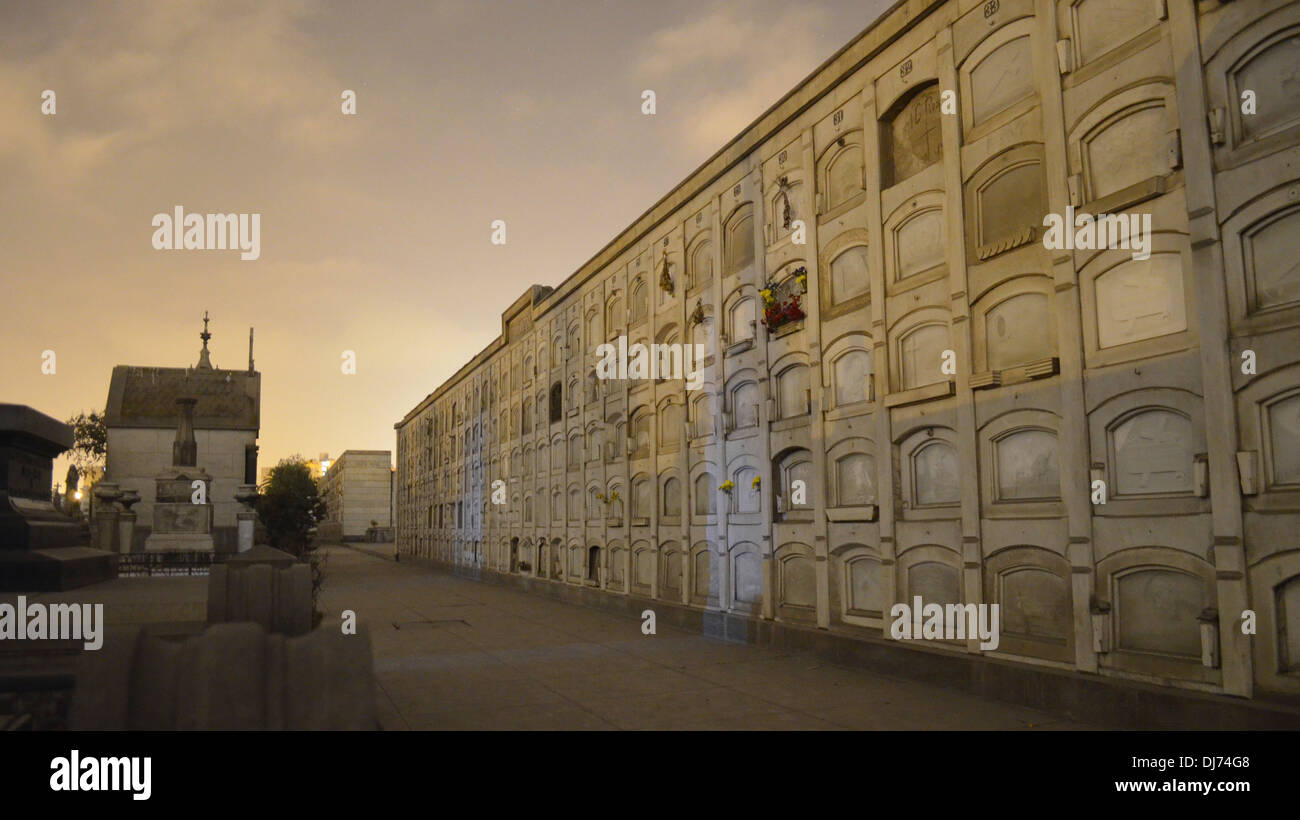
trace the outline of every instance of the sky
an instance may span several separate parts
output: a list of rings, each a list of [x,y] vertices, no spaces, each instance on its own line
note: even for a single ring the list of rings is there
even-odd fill
[[[260,466],[294,454],[336,456],[346,449],[395,449],[394,423],[500,333],[500,313],[532,284],[557,285],[887,8],[887,0],[618,0],[468,0],[340,3],[179,1],[163,3],[2,3],[0,13],[0,402],[26,404],[57,418],[104,408],[112,367],[118,364],[179,367],[197,363],[204,310],[211,316],[211,360],[219,368],[246,368],[249,326],[257,328],[254,355],[262,380]],[[238,250],[155,250],[153,218],[178,206],[188,213],[260,213],[260,257],[243,261]],[[506,245],[491,244],[491,223],[506,221]],[[655,115],[640,113],[645,89],[656,93]],[[341,112],[344,90],[356,92],[356,114]],[[342,373],[343,351],[355,352],[356,374]],[[44,91],[54,91],[54,114],[42,114]]]

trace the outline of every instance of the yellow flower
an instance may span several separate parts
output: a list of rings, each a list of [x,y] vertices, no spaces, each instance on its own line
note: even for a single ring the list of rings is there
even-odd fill
[[[730,480],[726,480],[720,485],[720,489],[726,492],[730,492],[735,487],[734,483]]]
[[[770,304],[774,301],[771,288],[765,288],[760,291],[760,294],[765,302]]]
[[[751,483],[751,488],[756,489],[760,486],[761,480],[761,476],[755,476]]]

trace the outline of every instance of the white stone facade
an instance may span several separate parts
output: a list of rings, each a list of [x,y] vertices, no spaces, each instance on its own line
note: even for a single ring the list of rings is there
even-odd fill
[[[392,451],[348,450],[330,464],[329,469],[317,480],[321,496],[326,503],[327,514],[322,524],[322,531],[341,539],[359,539],[364,537],[374,521],[376,527],[385,528],[392,526]]]
[[[176,435],[176,429],[108,428],[105,479],[118,484],[122,490],[135,490],[142,500],[131,508],[139,515],[135,547],[141,547],[152,522],[157,476],[172,465],[172,448]],[[257,432],[245,430],[215,430],[195,429],[199,465],[213,478],[208,491],[213,508],[213,531],[222,546],[228,548],[234,543],[237,523],[236,513],[246,508],[234,500],[237,487],[245,482],[246,448],[256,446]]]
[[[1237,695],[1300,694],[1300,200],[1300,3],[1271,0],[951,0],[899,3],[556,288],[535,287],[504,311],[501,336],[397,423],[397,539],[400,552],[849,634],[888,636],[890,605],[901,600],[999,604],[1003,610],[999,658]],[[705,387],[688,392],[681,380],[602,382],[594,378],[595,346],[623,335],[631,342],[700,342],[707,346]],[[1151,214],[1150,259],[1122,250],[1048,250],[1042,240],[1045,213]],[[769,333],[759,320],[766,285],[805,290],[802,318]],[[1256,613],[1256,635],[1242,634],[1244,611]],[[942,649],[979,653],[977,639]],[[790,490],[797,479],[809,489],[804,504]],[[499,479],[505,504],[490,499]]]

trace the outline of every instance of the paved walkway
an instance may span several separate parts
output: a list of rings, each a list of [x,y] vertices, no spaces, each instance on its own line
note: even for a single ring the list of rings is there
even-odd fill
[[[380,689],[380,716],[385,729],[1039,729],[1089,728],[1044,713],[923,684],[837,666],[804,653],[716,641],[660,623],[656,635],[642,635],[639,620],[453,576],[342,547],[330,547],[322,602],[327,626],[349,608],[370,628]]]

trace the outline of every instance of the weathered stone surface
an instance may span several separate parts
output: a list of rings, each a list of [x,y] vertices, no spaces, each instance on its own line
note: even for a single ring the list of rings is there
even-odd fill
[[[310,631],[312,622],[311,569],[307,564],[296,564],[278,569],[267,562],[248,564],[217,564],[212,567],[208,590],[208,623],[239,622],[255,622],[270,632],[301,636]]]
[[[117,570],[112,553],[88,547],[89,538],[80,521],[65,515],[54,507],[50,497],[53,458],[72,445],[72,431],[68,426],[25,405],[0,404],[0,591],[29,591],[69,589],[114,577]],[[112,520],[115,535],[116,516]]]
[[[295,730],[318,729],[368,730],[378,728],[373,660],[369,635],[363,624],[354,636],[324,629],[297,637],[269,633],[253,622],[211,625],[203,634],[180,641],[169,640],[136,628],[97,652],[82,653],[68,724],[74,730]]]

